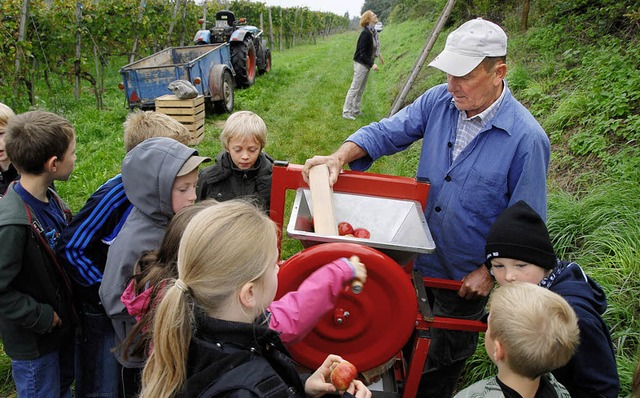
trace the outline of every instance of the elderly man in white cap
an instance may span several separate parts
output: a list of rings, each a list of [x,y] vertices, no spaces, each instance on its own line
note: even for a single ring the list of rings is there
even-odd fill
[[[484,263],[484,245],[488,230],[501,211],[520,200],[525,200],[546,220],[546,178],[550,155],[550,144],[547,135],[528,110],[512,96],[505,79],[506,71],[507,36],[499,26],[489,21],[479,18],[467,22],[449,34],[444,49],[429,65],[447,73],[447,83],[431,88],[406,107],[391,117],[362,127],[350,136],[336,152],[328,156],[316,156],[306,161],[303,171],[305,179],[311,166],[322,163],[329,165],[331,182],[336,181],[343,166],[348,164],[352,170],[366,171],[377,158],[404,150],[414,142],[423,139],[416,177],[431,183],[425,215],[436,244],[435,253],[418,256],[413,265],[424,276],[464,281],[459,291],[433,289],[432,309],[436,315],[461,317],[467,319],[482,319],[487,296],[495,283]],[[431,344],[427,363],[420,387],[419,397],[450,397],[466,360],[474,352],[477,342],[477,333],[431,329]]]

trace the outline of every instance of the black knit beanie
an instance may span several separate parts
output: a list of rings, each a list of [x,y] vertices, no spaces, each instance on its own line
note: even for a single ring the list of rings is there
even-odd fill
[[[491,268],[491,258],[509,258],[519,260],[548,269],[554,268],[556,263],[556,257],[548,231],[542,218],[524,201],[519,201],[502,212],[498,217],[490,229],[487,238],[485,249],[487,267]]]

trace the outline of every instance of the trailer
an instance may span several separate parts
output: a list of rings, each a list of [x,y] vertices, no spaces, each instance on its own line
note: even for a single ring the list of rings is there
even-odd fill
[[[129,109],[139,108],[145,110],[154,110],[156,98],[168,94],[174,94],[167,88],[170,83],[176,80],[187,80],[197,88],[199,95],[204,95],[206,111],[221,113],[232,113],[234,105],[235,74],[231,59],[229,43],[218,43],[220,44],[177,47],[171,47],[124,66],[119,70],[123,80],[119,87],[124,91]]]

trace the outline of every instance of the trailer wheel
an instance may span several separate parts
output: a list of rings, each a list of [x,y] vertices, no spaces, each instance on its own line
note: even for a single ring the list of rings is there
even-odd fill
[[[259,67],[258,72],[261,75],[270,71],[271,69],[272,64],[271,57],[271,53],[270,49],[266,49],[265,62],[264,68],[260,69]]]
[[[246,35],[242,43],[234,42],[231,49],[232,51],[231,57],[233,66],[236,73],[236,82],[238,87],[248,87],[254,84],[256,75],[256,53],[254,44],[249,35]]]
[[[221,93],[223,98],[219,101],[214,101],[214,109],[216,113],[232,113],[234,108],[234,83],[233,78],[231,74],[228,70],[225,70],[223,75],[222,84],[222,88]]]

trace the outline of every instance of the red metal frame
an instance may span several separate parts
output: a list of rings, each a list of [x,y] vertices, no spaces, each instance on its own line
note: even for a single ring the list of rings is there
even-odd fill
[[[389,198],[416,200],[425,209],[430,186],[429,182],[420,182],[413,178],[377,174],[352,171],[343,171],[333,188],[334,192],[343,192],[370,195]],[[408,366],[404,368],[402,353],[397,356],[400,365],[395,369],[396,378],[400,378],[403,382],[403,398],[415,397],[429,349],[430,339],[422,336],[431,328],[484,332],[487,324],[477,321],[440,317],[427,317],[418,311],[416,318],[416,327],[417,337],[414,342],[411,358],[407,362]],[[284,231],[283,222],[285,211],[286,191],[308,186],[302,178],[302,165],[291,164],[281,165],[276,163],[273,169],[271,197],[270,217],[278,226],[280,232]],[[425,287],[459,290],[462,282],[449,280],[423,277],[422,280]],[[281,249],[281,235],[279,235],[277,248]],[[411,272],[412,264],[404,267],[407,272]]]

